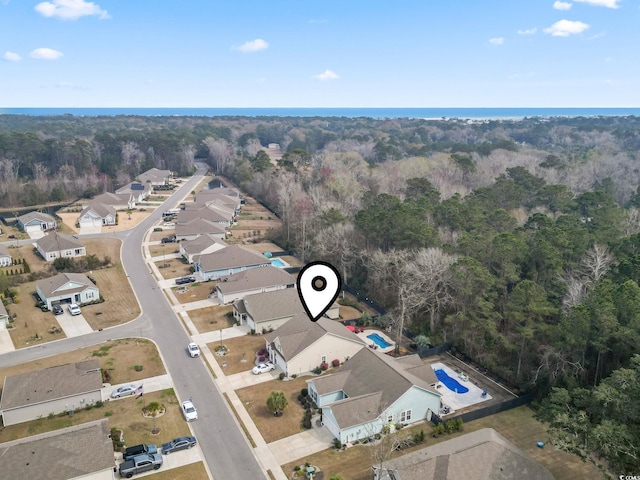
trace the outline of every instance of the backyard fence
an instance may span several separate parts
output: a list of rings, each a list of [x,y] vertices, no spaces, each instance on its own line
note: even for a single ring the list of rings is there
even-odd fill
[[[386,314],[386,310],[380,305],[378,303],[367,297],[348,285],[344,283],[342,285],[342,289],[348,293],[355,296],[357,300],[368,305],[376,311],[381,315]]]
[[[433,356],[439,355],[448,351],[449,351],[452,345],[451,343],[443,343],[443,344],[431,347],[418,347],[417,352],[420,358],[425,358]]]
[[[533,393],[529,393],[519,397],[510,399],[472,411],[461,414],[444,420],[437,415],[433,414],[432,415],[431,421],[436,425],[444,421],[445,423],[452,420],[455,421],[459,418],[465,423],[492,415],[518,407],[530,403],[533,399]]]

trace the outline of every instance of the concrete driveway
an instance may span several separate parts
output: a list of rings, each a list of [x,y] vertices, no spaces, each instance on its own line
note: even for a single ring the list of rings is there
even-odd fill
[[[227,376],[226,377],[229,383],[235,391],[236,390],[249,386],[260,384],[271,380],[278,379],[279,374],[281,371],[278,367],[274,370],[257,375],[253,374],[251,370]]]
[[[56,319],[67,337],[73,337],[88,334],[94,331],[84,318],[82,314],[73,316],[71,315],[65,310],[63,314],[56,316]]]
[[[0,321],[0,354],[14,351],[15,349],[11,338],[9,332],[6,327],[5,321]]]

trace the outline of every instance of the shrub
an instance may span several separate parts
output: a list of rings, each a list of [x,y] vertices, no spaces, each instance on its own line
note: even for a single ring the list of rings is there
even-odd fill
[[[106,411],[104,415],[105,417],[109,417],[113,415],[113,412],[111,411]]]
[[[340,361],[338,359],[334,359],[333,361],[332,359],[332,365],[334,368],[339,366],[340,365]]]
[[[143,366],[139,364],[135,364],[137,365],[133,365],[135,366],[133,367],[136,372],[139,372],[143,370]]]
[[[55,416],[56,415],[52,412],[49,413],[47,418],[49,419],[53,419]]]
[[[317,367],[312,370],[312,371],[314,374],[318,374],[322,373],[322,370],[320,366]]]
[[[297,374],[292,374],[291,377],[293,379],[297,378]]]
[[[322,362],[320,365],[320,367],[322,371],[326,371],[327,370],[329,365],[328,364],[327,362]]]
[[[414,442],[417,443],[422,443],[424,440],[425,435],[423,430],[421,429],[420,431],[415,433],[413,437]]]
[[[397,430],[401,430],[403,428],[403,424],[401,423],[396,423],[395,425],[395,429]]]
[[[259,363],[260,362],[264,362],[266,357],[262,355],[261,354],[258,358]]]
[[[334,438],[333,441],[333,447],[337,449],[341,449],[342,448],[342,444],[340,440],[336,438]]]
[[[285,378],[285,374],[286,373],[282,372],[279,375],[279,379],[282,380]]]
[[[100,408],[103,407],[104,404],[102,400],[98,400],[97,402],[96,400],[95,406],[96,408]]]
[[[463,431],[463,422],[462,418],[458,418],[457,420],[456,418],[456,431]]]
[[[302,388],[300,394],[303,398],[304,397],[308,396],[308,389],[306,388]]]
[[[451,420],[450,420],[445,423],[445,428],[447,433],[453,433],[456,429],[457,426],[455,421]]]

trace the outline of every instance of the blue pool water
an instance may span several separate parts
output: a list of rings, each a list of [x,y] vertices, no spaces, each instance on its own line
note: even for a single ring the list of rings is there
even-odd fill
[[[468,388],[462,385],[456,380],[448,375],[443,369],[436,369],[435,373],[439,381],[445,385],[448,389],[459,394],[467,393],[469,390]]]
[[[385,341],[385,339],[376,333],[372,333],[366,337],[370,339],[381,348],[386,348],[391,346],[393,345]]]
[[[286,265],[283,261],[278,258],[273,258],[271,261],[271,265],[278,268],[284,268]]]

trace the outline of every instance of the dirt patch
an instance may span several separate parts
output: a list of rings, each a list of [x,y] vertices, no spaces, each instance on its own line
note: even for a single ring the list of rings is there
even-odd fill
[[[172,291],[180,303],[184,304],[207,299],[213,287],[215,287],[215,282],[209,282],[199,283],[195,283],[172,287]]]
[[[227,316],[227,314],[232,312],[233,308],[232,306],[213,306],[195,310],[191,310],[187,313],[196,327],[199,333],[203,333],[211,331],[215,331],[230,327],[232,323]]]
[[[224,356],[214,355],[214,357],[221,367],[223,361],[227,363],[224,369],[226,375],[229,375],[246,371],[252,369],[255,365],[255,353],[262,348],[265,348],[265,342],[264,337],[256,335],[244,335],[246,336],[237,337],[222,341],[223,345],[227,347],[228,353]],[[210,350],[214,352],[216,347],[219,347],[220,341],[212,342],[207,345]]]
[[[155,262],[156,267],[159,269],[160,273],[164,279],[168,279],[182,276],[191,275],[192,273],[190,269],[191,265],[184,263],[182,259],[168,258],[164,261]],[[163,267],[163,264],[167,266]]]
[[[111,378],[110,383],[114,384],[140,380],[144,378],[165,374],[166,372],[154,342],[144,339],[121,339],[64,353],[25,363],[0,369],[0,385],[4,384],[4,377],[42,369],[54,366],[96,358],[100,361],[100,367],[109,371]],[[142,370],[137,372],[134,368],[135,365],[142,365]]]
[[[303,431],[302,424],[304,410],[297,399],[302,389],[308,387],[304,376],[291,381],[274,380],[237,390],[236,392],[264,439],[268,443],[296,434]],[[288,401],[288,406],[284,411],[282,416],[277,417],[267,408],[266,401],[270,394],[274,390],[284,391]]]

